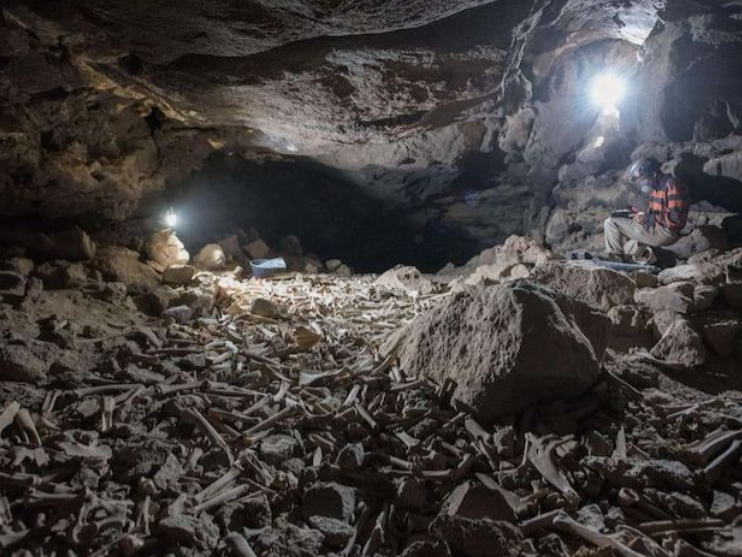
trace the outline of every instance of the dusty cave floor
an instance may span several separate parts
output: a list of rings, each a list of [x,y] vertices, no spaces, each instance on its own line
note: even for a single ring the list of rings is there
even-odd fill
[[[742,468],[727,465],[739,458],[742,435],[742,394],[719,377],[712,394],[693,387],[693,379],[617,356],[593,390],[578,400],[542,406],[486,429],[450,406],[450,391],[424,378],[408,377],[382,349],[386,340],[403,325],[449,294],[440,285],[426,295],[387,290],[369,276],[300,275],[271,280],[239,280],[228,274],[202,273],[197,279],[216,304],[214,312],[183,323],[142,314],[128,296],[108,290],[46,290],[23,302],[0,304],[4,365],[16,373],[15,380],[0,383],[0,546],[4,555],[234,555],[247,556],[422,555],[610,555],[611,550],[620,555],[740,555],[742,544]]]

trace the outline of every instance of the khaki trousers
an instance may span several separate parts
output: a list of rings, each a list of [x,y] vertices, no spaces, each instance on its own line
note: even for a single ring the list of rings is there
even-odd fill
[[[630,218],[611,217],[605,220],[604,225],[605,240],[607,253],[620,256],[631,255],[625,252],[625,245],[630,240],[634,240],[640,244],[655,248],[669,245],[675,243],[680,237],[679,233],[658,225],[651,229],[642,224],[636,222]]]

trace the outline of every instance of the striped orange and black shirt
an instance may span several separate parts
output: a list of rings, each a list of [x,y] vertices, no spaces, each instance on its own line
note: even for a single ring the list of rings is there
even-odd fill
[[[648,209],[648,219],[650,227],[657,224],[674,231],[679,231],[686,226],[689,207],[689,201],[687,190],[676,178],[670,176],[662,179],[658,188],[651,190]]]

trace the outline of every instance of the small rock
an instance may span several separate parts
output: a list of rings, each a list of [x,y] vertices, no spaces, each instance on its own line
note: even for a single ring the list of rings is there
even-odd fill
[[[337,259],[331,259],[326,261],[325,262],[325,268],[330,272],[334,272],[340,268],[343,264],[341,260]]]
[[[37,384],[42,383],[46,381],[49,365],[44,361],[40,359],[30,350],[26,346],[12,344],[0,347],[0,380],[18,382]]]
[[[595,308],[607,311],[614,306],[630,304],[633,300],[636,287],[635,283],[624,274],[605,268],[578,264],[554,262],[550,262],[536,267],[531,273],[531,280],[547,286],[590,305]]]
[[[312,529],[300,527],[290,523],[283,517],[279,517],[270,528],[263,531],[257,538],[257,543],[261,550],[260,557],[316,557],[321,554],[324,536],[320,531]]]
[[[281,252],[289,255],[298,256],[302,256],[303,252],[302,247],[300,241],[297,236],[293,235],[289,235],[281,239],[279,245]]]
[[[253,259],[264,259],[268,257],[270,253],[270,248],[264,241],[259,239],[254,241],[243,247],[244,251]]]
[[[512,458],[515,454],[517,440],[515,432],[512,426],[503,426],[496,429],[493,434],[492,441],[494,447],[498,455],[506,459]]]
[[[730,320],[716,322],[705,324],[702,328],[702,333],[707,345],[719,356],[723,358],[731,357],[735,352],[742,327],[739,322]]]
[[[663,310],[654,314],[648,323],[655,337],[658,341],[662,338],[670,327],[676,320],[677,316],[674,312],[667,310]]]
[[[176,302],[177,305],[185,305],[189,307],[195,317],[202,317],[211,313],[216,305],[216,297],[217,293],[216,289],[203,287],[191,288],[182,293]]]
[[[382,274],[374,283],[379,286],[387,289],[391,291],[413,296],[431,294],[434,290],[434,286],[431,280],[423,276],[421,272],[415,267],[400,265],[389,270]]]
[[[96,296],[98,299],[112,303],[119,303],[124,301],[127,295],[127,288],[125,284],[118,282],[108,282],[103,285],[102,289]]]
[[[106,281],[125,283],[129,289],[143,293],[149,292],[160,286],[160,277],[153,268],[139,261],[139,253],[124,248],[113,246],[107,246],[100,249],[96,258],[92,263],[93,267],[102,273]]]
[[[395,503],[404,509],[416,511],[422,510],[428,505],[429,493],[425,483],[415,478],[403,478],[395,481],[396,489],[396,496]]]
[[[739,514],[739,510],[742,505],[738,503],[735,497],[725,492],[715,490],[713,494],[713,498],[710,510],[711,516],[727,520],[731,520]]]
[[[171,265],[182,265],[187,264],[190,258],[189,254],[185,249],[184,244],[179,240],[174,231],[167,229],[156,232],[152,235],[147,246],[147,254],[150,259],[165,268]]]
[[[234,234],[221,239],[218,243],[227,259],[240,262],[238,261],[244,260],[244,254],[242,250],[238,236]]]
[[[320,268],[315,262],[309,261],[305,263],[304,268],[304,272],[308,274],[317,274],[320,272]]]
[[[43,235],[38,235],[32,238],[29,251],[36,259],[49,260],[84,261],[92,259],[96,256],[96,245],[86,233],[78,227],[73,228],[51,236]]]
[[[668,310],[678,313],[688,313],[694,309],[694,284],[689,282],[680,282],[654,289],[642,289],[637,291],[634,296],[634,300],[639,304],[648,307],[651,311],[656,312]]]
[[[179,487],[178,482],[185,472],[178,458],[174,454],[169,454],[164,464],[153,478],[154,484],[161,490],[169,489],[177,492]]]
[[[251,497],[244,501],[243,506],[247,523],[247,527],[252,528],[260,528],[269,527],[273,521],[272,518],[272,512],[269,500],[265,494],[260,493]]]
[[[700,263],[691,263],[668,268],[659,273],[658,279],[661,284],[666,285],[678,282],[685,282],[692,281],[701,284],[719,285],[724,282],[724,272],[720,266],[709,263]]]
[[[453,554],[463,557],[516,557],[520,555],[523,536],[519,528],[507,522],[484,519],[478,520],[455,516],[440,514],[429,527],[430,535],[447,543]]]
[[[37,268],[36,272],[43,281],[46,290],[77,289],[82,288],[88,280],[88,275],[84,266],[80,263],[56,265],[51,263],[45,263]]]
[[[226,264],[227,258],[222,247],[218,244],[206,244],[194,258],[194,265],[199,268],[212,271],[222,269]]]
[[[608,312],[608,316],[613,324],[612,331],[613,335],[623,337],[635,337],[646,331],[647,327],[646,319],[640,310],[634,306],[615,306]]]
[[[43,281],[36,277],[30,277],[27,281],[26,287],[26,291],[24,295],[24,301],[33,303],[39,300],[44,289]]]
[[[705,311],[713,307],[717,298],[718,298],[720,291],[719,287],[710,285],[699,285],[695,287],[693,296],[694,304],[694,310],[697,312]]]
[[[0,262],[0,271],[13,271],[27,278],[32,272],[35,266],[33,260],[19,257],[15,257],[5,261]]]
[[[164,518],[153,524],[153,531],[159,535],[166,538],[175,543],[198,547],[208,550],[215,548],[220,538],[219,529],[207,513],[202,513],[197,517],[187,514],[180,514]]]
[[[595,504],[589,504],[578,510],[576,518],[577,521],[585,526],[592,528],[598,531],[604,531],[605,527],[604,517],[599,505]]]
[[[270,318],[274,318],[279,314],[278,310],[274,304],[268,300],[261,298],[256,298],[253,302],[251,306],[250,313],[261,317]]]
[[[305,491],[302,503],[302,509],[304,516],[308,519],[313,516],[320,516],[334,518],[348,523],[353,519],[355,508],[355,492],[352,488],[335,483],[319,483],[312,486]]]
[[[707,354],[702,339],[687,320],[677,317],[667,330],[660,341],[656,344],[651,353],[654,357],[673,362],[680,362],[691,368],[701,365],[707,360]]]
[[[318,530],[325,536],[325,542],[328,546],[336,548],[344,547],[350,540],[355,533],[355,529],[346,522],[337,519],[324,516],[314,515],[308,519],[309,525]]]
[[[121,447],[115,452],[111,463],[112,471],[120,481],[135,484],[143,477],[150,477],[163,467],[173,452],[173,446],[161,440],[150,437],[144,439],[141,443],[129,444]]]
[[[181,305],[169,308],[162,313],[163,317],[171,319],[177,323],[184,323],[191,320],[193,316],[193,312],[189,306]]]
[[[10,298],[19,299],[24,296],[26,288],[26,279],[22,274],[12,271],[0,271],[0,296]]]
[[[162,281],[167,284],[175,286],[181,286],[189,284],[193,278],[197,270],[191,265],[169,265],[163,272],[162,277]]]
[[[613,451],[613,444],[603,435],[596,431],[590,431],[585,435],[585,440],[590,456],[600,456],[607,457],[611,455]]]
[[[365,451],[362,443],[352,443],[345,446],[339,453],[337,459],[337,465],[344,470],[358,470],[362,468],[365,457]]]
[[[742,282],[731,282],[723,285],[723,294],[725,299],[730,306],[736,309],[742,309]]]
[[[180,296],[181,295],[169,286],[164,285],[157,288],[148,294],[146,298],[147,303],[154,315],[160,315],[173,305]]]
[[[635,272],[630,274],[630,276],[635,283],[638,288],[656,288],[658,285],[658,277],[650,273],[644,272]]]
[[[498,281],[504,279],[514,279],[515,275],[524,274],[524,269],[529,272],[535,266],[544,264],[553,258],[553,254],[538,243],[533,240],[518,236],[510,236],[503,244],[485,250],[470,260],[462,269],[463,274],[473,273],[471,279],[473,283],[482,280]]]
[[[265,461],[272,465],[278,465],[294,456],[294,454],[298,447],[298,443],[295,438],[287,435],[272,435],[267,437],[260,442],[260,455]]]
[[[340,277],[346,278],[350,278],[353,274],[353,273],[352,269],[348,266],[344,264],[343,264],[334,271],[334,274]]]
[[[457,487],[450,495],[447,502],[448,514],[473,519],[480,519],[484,518],[495,520],[513,521],[515,517],[512,509],[501,493],[490,489],[481,484],[475,484],[471,482],[465,482]]]
[[[680,259],[688,259],[693,256],[707,251],[711,249],[726,249],[726,243],[724,233],[721,229],[707,226],[698,226],[689,234],[683,236],[676,242],[664,248]]]
[[[451,556],[448,546],[442,541],[433,542],[429,541],[414,541],[407,547],[401,555],[401,557],[451,557]]]

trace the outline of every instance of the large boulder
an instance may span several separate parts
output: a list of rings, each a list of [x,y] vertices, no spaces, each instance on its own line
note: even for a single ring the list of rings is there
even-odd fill
[[[387,350],[397,347],[402,368],[408,373],[430,377],[440,383],[450,379],[457,383],[453,399],[465,408],[470,409],[482,424],[492,424],[498,417],[522,411],[538,403],[580,395],[593,384],[600,372],[599,362],[605,349],[605,332],[609,324],[608,318],[590,309],[587,305],[527,281],[515,281],[506,284],[460,291],[411,323],[387,345]]]
[[[163,269],[171,265],[184,265],[189,262],[190,256],[184,245],[172,230],[166,229],[157,232],[153,234],[147,246],[147,256],[153,261],[162,266]]]
[[[135,291],[148,292],[160,286],[160,277],[152,267],[139,261],[139,253],[122,247],[109,246],[100,249],[98,255],[92,264],[95,269],[99,270],[106,280],[123,283],[131,290]]]
[[[585,302],[591,306],[606,311],[614,307],[632,303],[636,287],[635,282],[624,274],[608,269],[591,265],[571,263],[550,262],[536,267],[532,272],[530,277],[533,281],[546,285],[567,295]]]

